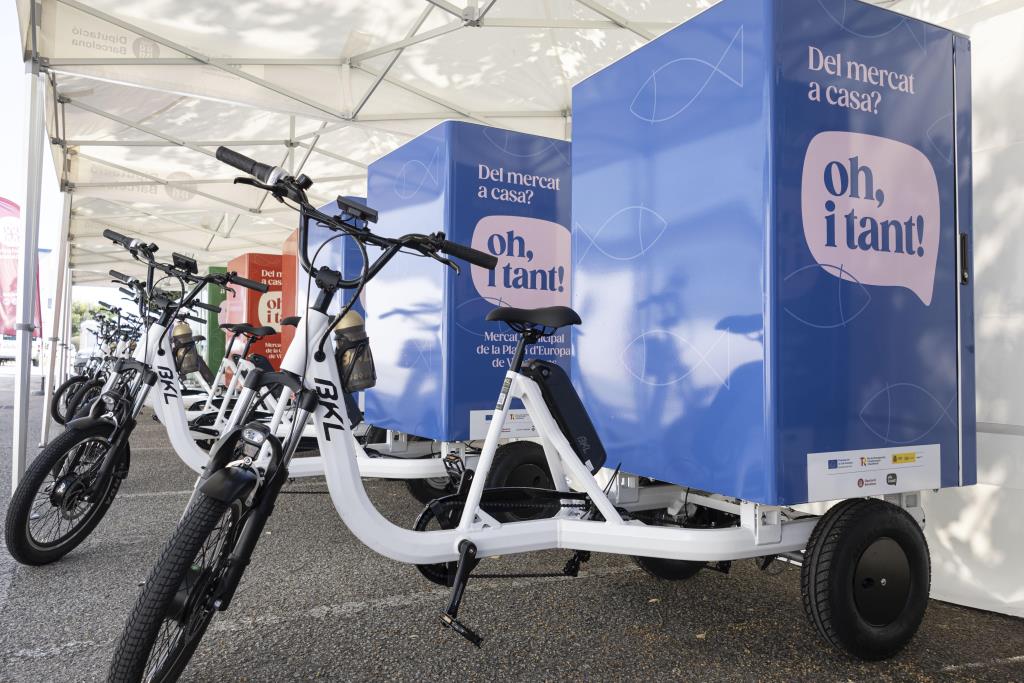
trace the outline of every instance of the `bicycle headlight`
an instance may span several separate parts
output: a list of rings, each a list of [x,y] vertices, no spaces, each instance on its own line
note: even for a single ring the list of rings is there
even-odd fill
[[[248,423],[242,430],[240,438],[240,442],[242,453],[247,457],[255,459],[258,455],[264,443],[270,434],[269,426],[262,423]]]

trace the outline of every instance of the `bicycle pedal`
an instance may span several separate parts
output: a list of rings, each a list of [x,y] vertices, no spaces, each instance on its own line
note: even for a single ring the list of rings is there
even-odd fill
[[[475,632],[463,624],[456,618],[442,610],[440,615],[442,623],[466,639],[475,646],[480,648],[483,639]]]

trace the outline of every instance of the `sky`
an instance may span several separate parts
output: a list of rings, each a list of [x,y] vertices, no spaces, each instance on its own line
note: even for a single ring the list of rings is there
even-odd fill
[[[0,196],[12,200],[24,209],[25,201],[27,146],[26,142],[27,124],[28,77],[22,59],[16,2],[0,2],[0,92],[7,93],[4,105],[0,109]],[[56,252],[63,201],[51,155],[48,149],[44,155],[44,165],[42,177],[39,245],[40,249],[40,286],[45,329],[49,329],[53,298],[53,288],[56,281]],[[76,287],[72,299],[90,302],[110,298],[112,289],[103,287]]]

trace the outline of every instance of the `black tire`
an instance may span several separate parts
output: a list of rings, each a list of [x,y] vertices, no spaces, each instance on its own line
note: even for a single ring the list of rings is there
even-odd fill
[[[646,557],[632,556],[633,561],[650,576],[660,580],[679,581],[691,578],[707,565],[703,562]]]
[[[105,380],[95,379],[87,382],[79,387],[72,396],[68,398],[66,416],[67,414],[68,420],[86,415],[89,409],[102,392]]]
[[[487,488],[512,487],[527,487],[554,490],[554,484],[542,446],[534,441],[514,441],[498,447],[487,481]],[[514,522],[547,518],[555,515],[560,509],[559,503],[554,501],[534,509],[493,511],[492,515],[500,522]]]
[[[846,653],[865,660],[882,660],[893,656],[905,647],[917,632],[927,607],[931,574],[928,546],[920,526],[904,509],[877,499],[846,500],[831,509],[818,521],[806,548],[801,574],[801,589],[805,613],[825,641]]]
[[[16,490],[6,514],[5,541],[11,556],[20,563],[32,565],[48,564],[61,558],[84,541],[104,516],[112,503],[127,472],[129,453],[125,453],[124,464],[108,479],[103,491],[89,499],[82,498],[82,489],[88,486],[106,457],[112,457],[105,441],[112,428],[108,423],[85,429],[69,429],[49,443],[32,462]]]
[[[177,680],[192,656],[216,611],[209,601],[209,595],[222,575],[237,538],[240,523],[241,503],[227,504],[198,493],[195,500],[182,519],[149,576],[118,641],[108,677],[110,683]]]
[[[89,381],[90,377],[86,375],[77,375],[69,378],[58,387],[54,392],[52,396],[49,411],[52,419],[60,425],[65,425],[69,417],[67,406],[68,402],[74,395],[80,387],[81,384]]]
[[[427,504],[434,499],[454,493],[457,488],[452,483],[449,477],[441,478],[413,479],[403,480],[410,494],[418,501],[423,504]]]

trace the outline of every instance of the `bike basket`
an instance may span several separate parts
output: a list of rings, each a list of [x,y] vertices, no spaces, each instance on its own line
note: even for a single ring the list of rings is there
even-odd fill
[[[376,373],[368,338],[362,325],[358,325],[335,331],[336,357],[342,382],[343,389],[350,393],[365,390],[373,387],[376,382]]]

